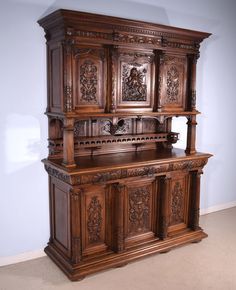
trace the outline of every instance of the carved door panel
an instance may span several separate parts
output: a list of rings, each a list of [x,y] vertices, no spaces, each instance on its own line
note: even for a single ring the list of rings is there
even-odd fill
[[[119,48],[119,49],[113,51],[112,57],[113,69],[113,95],[112,106],[115,106],[118,111],[127,110],[141,110],[152,111],[153,109],[154,81],[155,77],[154,62],[154,55],[152,50],[138,51]]]
[[[160,95],[159,106],[163,111],[173,110],[180,111],[184,111],[186,107],[186,89],[187,83],[186,85],[187,77],[187,56],[163,54],[160,59],[160,66],[159,87],[159,91]]]
[[[135,243],[144,241],[152,239],[155,235],[156,230],[157,210],[158,197],[157,196],[156,181],[151,179],[143,181],[133,182],[125,186],[125,195],[124,202],[125,200],[124,215],[124,226],[125,246],[128,247]]]
[[[106,51],[103,47],[83,46],[78,46],[74,48],[73,59],[73,92],[74,98],[75,110],[81,111],[96,112],[103,112],[104,110],[106,99],[106,78],[107,68]]]
[[[189,177],[188,173],[182,172],[176,172],[172,175],[170,183],[169,200],[168,204],[169,206],[169,225],[168,232],[170,232],[181,229],[186,228],[188,223],[188,217],[189,195]]]
[[[88,186],[82,190],[81,201],[81,219],[82,241],[82,256],[86,256],[103,252],[108,248],[110,232],[111,231],[110,226],[108,222],[107,215],[108,215],[110,206],[109,201],[109,193],[108,189],[104,186],[97,186]]]

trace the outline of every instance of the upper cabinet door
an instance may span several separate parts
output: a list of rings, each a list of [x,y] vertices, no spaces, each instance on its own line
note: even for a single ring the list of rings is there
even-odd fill
[[[75,47],[73,55],[73,64],[72,68],[73,82],[73,92],[74,98],[75,110],[81,112],[104,112],[105,105],[106,101],[106,82],[107,68],[106,49],[101,46],[91,46],[79,46]]]
[[[186,111],[186,104],[187,82],[187,57],[183,55],[165,54],[160,56],[159,79],[159,111]]]
[[[113,95],[112,106],[115,106],[117,111],[153,111],[154,82],[155,77],[154,74],[155,73],[154,66],[154,55],[152,50],[132,50],[123,48],[113,49],[112,57],[113,69]]]

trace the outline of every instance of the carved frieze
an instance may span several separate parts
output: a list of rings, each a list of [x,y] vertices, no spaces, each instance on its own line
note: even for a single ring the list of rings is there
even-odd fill
[[[138,177],[153,176],[160,173],[178,170],[192,170],[196,168],[201,168],[207,163],[207,159],[196,159],[198,160],[193,160],[177,162],[172,163],[153,166],[148,166],[135,168],[114,170],[106,172],[101,172],[92,174],[74,175],[71,176],[61,172],[54,168],[49,165],[45,164],[45,168],[49,175],[53,176],[67,183],[78,184],[102,183],[129,177]]]
[[[148,230],[149,226],[150,208],[150,190],[148,186],[143,186],[139,188],[134,188],[129,190],[129,223],[128,228],[129,234],[134,233],[144,232],[144,231]]]
[[[66,173],[63,173],[56,169],[46,164],[45,165],[45,169],[49,175],[50,175],[63,181],[67,183],[70,183],[70,176],[65,174]]]
[[[94,243],[99,241],[102,238],[100,237],[102,226],[102,207],[100,202],[97,196],[93,196],[91,199],[91,200],[87,209],[87,214],[88,216],[87,223],[88,239],[90,243]]]

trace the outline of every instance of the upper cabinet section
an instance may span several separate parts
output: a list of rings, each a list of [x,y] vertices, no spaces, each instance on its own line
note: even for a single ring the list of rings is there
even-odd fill
[[[199,55],[200,42],[211,34],[206,33],[143,22],[81,12],[65,10],[59,10],[39,20],[39,24],[45,29],[47,42],[48,72],[48,105],[47,112],[57,114],[75,115],[92,113],[137,112],[143,113],[148,112],[182,112],[195,111],[196,95],[195,83],[196,73],[196,61]]]

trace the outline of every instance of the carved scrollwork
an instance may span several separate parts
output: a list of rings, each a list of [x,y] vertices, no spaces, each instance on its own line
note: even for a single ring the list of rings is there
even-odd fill
[[[167,74],[167,99],[168,103],[175,103],[178,101],[179,89],[180,84],[179,79],[179,72],[176,66],[173,65],[168,69]]]
[[[95,64],[90,60],[85,60],[83,64],[80,67],[80,84],[81,102],[96,104],[97,102],[97,94],[98,74],[98,70]]]
[[[100,236],[102,227],[102,207],[99,200],[97,196],[93,196],[91,199],[90,203],[87,210],[88,217],[87,224],[88,235],[88,239],[90,243],[98,242],[101,238]]]
[[[131,189],[129,195],[129,231],[130,233],[134,233],[147,230],[149,227],[150,205],[150,191],[149,189],[146,185],[145,187],[135,188],[136,189]]]
[[[184,217],[184,192],[181,186],[180,182],[176,182],[174,186],[173,190],[171,194],[171,219],[170,223],[173,224],[180,223],[183,221]]]

